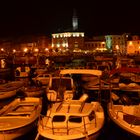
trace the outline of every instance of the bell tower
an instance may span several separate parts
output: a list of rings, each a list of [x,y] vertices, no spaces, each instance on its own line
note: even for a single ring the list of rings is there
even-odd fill
[[[78,29],[78,20],[76,10],[74,8],[73,13],[72,23],[73,31],[77,31]]]

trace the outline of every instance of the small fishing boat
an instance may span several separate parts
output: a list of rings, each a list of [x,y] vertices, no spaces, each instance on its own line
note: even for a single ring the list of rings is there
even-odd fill
[[[42,140],[46,139],[57,140],[83,140],[81,139],[95,140],[98,136],[100,133],[104,123],[104,112],[102,107],[99,102],[86,102],[86,100],[88,96],[87,94],[83,94],[83,96],[78,100],[68,100],[61,102],[54,103],[48,110],[46,116],[41,115],[39,119],[38,128],[38,133],[35,140]]]
[[[42,107],[42,100],[39,98],[29,97],[25,97],[27,98],[17,98],[8,104],[3,107],[0,111],[0,140],[12,140],[26,134],[27,133],[33,129],[37,123],[37,120],[41,111]]]
[[[1,84],[0,85],[0,99],[6,99],[16,95],[16,93],[20,90],[24,88],[24,82],[20,81],[12,81],[7,83]]]

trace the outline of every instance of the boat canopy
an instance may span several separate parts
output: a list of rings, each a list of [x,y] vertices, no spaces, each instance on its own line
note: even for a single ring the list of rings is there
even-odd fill
[[[84,69],[64,69],[66,70],[61,70],[60,73],[60,75],[71,74],[89,74],[97,76],[101,76],[102,75],[102,71],[100,70]]]

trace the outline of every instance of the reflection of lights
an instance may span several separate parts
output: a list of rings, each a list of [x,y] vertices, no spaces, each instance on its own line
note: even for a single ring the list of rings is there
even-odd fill
[[[52,49],[54,46],[54,44],[52,44]]]
[[[15,51],[17,50],[13,49],[13,53],[17,52]]]
[[[36,48],[35,47],[34,52],[38,52],[39,50],[40,49]]]
[[[29,50],[26,48],[25,47],[24,52],[27,52]]]
[[[140,45],[139,48],[140,50]]]

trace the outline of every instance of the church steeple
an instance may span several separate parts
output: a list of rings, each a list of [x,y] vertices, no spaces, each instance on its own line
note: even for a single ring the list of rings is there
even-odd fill
[[[79,30],[78,29],[78,20],[75,8],[73,11],[73,14],[72,23],[73,31]]]

